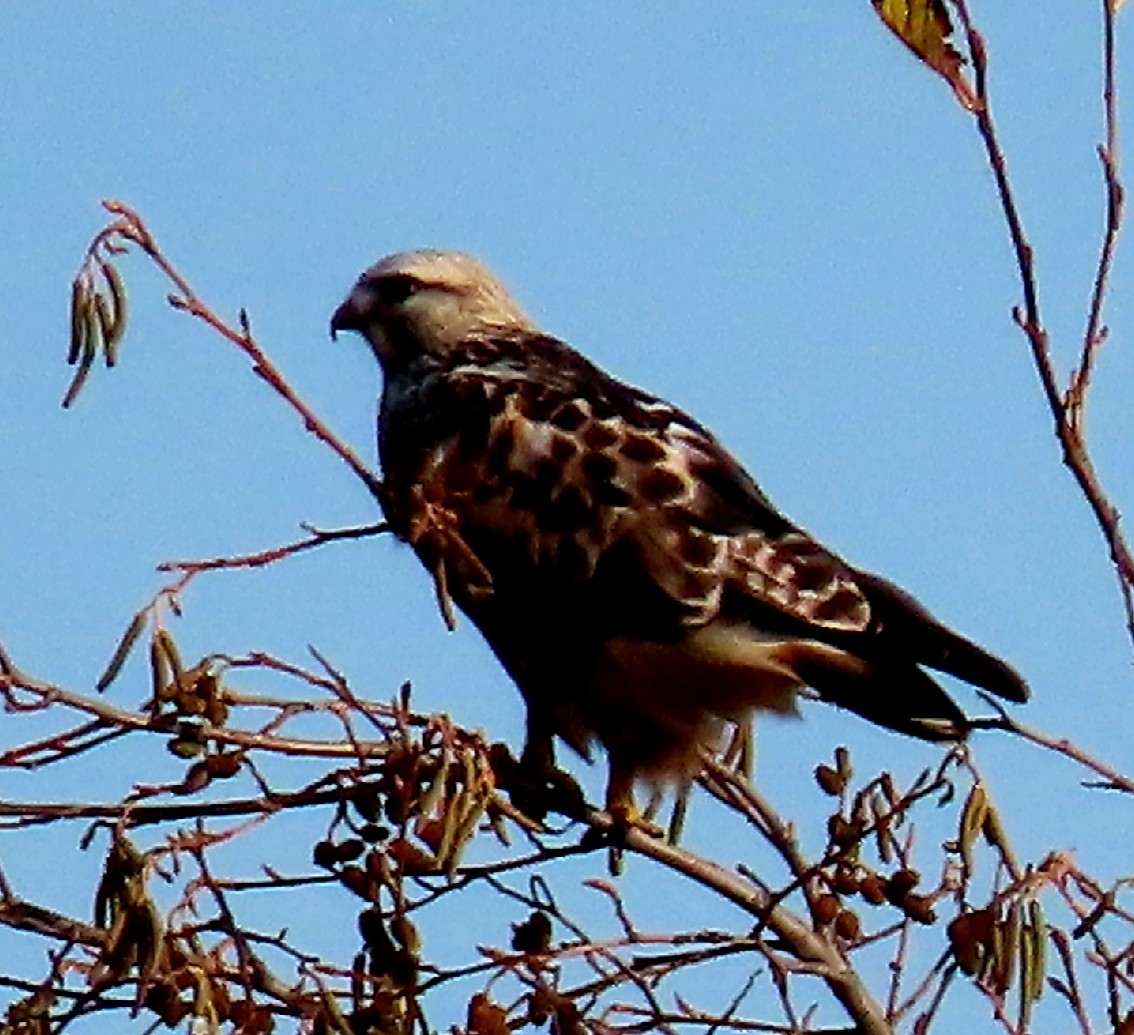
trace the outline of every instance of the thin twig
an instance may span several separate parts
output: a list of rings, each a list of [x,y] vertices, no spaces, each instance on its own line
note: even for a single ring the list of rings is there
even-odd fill
[[[309,526],[304,526],[309,533],[308,538],[251,554],[220,557],[202,560],[182,560],[162,562],[156,569],[163,572],[178,572],[191,576],[207,571],[226,569],[251,569],[267,566],[287,557],[295,555],[333,541],[370,537],[390,531],[389,525],[382,522],[363,526],[330,530],[319,530]]]
[[[1118,176],[1116,113],[1114,82],[1114,48],[1113,15],[1108,0],[1104,0],[1104,105],[1107,141],[1100,150],[1107,190],[1107,223],[1097,268],[1082,356],[1066,393],[1061,390],[1052,359],[1049,340],[1040,315],[1033,250],[1024,229],[993,120],[987,85],[987,53],[984,40],[972,21],[966,0],[952,0],[965,30],[980,104],[973,112],[994,178],[1016,259],[1024,303],[1013,311],[1013,318],[1026,337],[1062,451],[1062,459],[1078,483],[1105,540],[1119,581],[1128,633],[1134,643],[1134,559],[1120,527],[1120,515],[1103,488],[1086,446],[1082,428],[1082,408],[1095,356],[1105,336],[1101,323],[1101,314],[1123,208],[1123,193]]]
[[[978,691],[979,696],[998,713],[998,718],[983,724],[989,727],[1007,730],[1036,745],[1067,757],[1101,777],[1106,788],[1134,795],[1134,780],[1105,763],[1095,758],[1068,738],[1055,737],[1023,724],[1005,710],[1000,703],[985,693]]]
[[[116,238],[134,243],[143,250],[176,289],[169,299],[171,305],[206,323],[244,353],[252,363],[253,372],[271,386],[288,404],[301,419],[306,430],[330,448],[345,462],[380,503],[385,495],[382,483],[352,449],[340,440],[285,380],[278,369],[252,336],[247,314],[241,310],[238,329],[225,321],[197,295],[188,281],[164,254],[139,214],[127,205],[114,200],[105,200],[102,205],[118,219],[97,236],[89,253],[93,255],[101,245]]]

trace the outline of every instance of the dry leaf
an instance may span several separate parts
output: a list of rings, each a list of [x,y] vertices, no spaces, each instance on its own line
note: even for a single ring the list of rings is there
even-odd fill
[[[467,1030],[474,1035],[511,1035],[511,1030],[508,1024],[506,1011],[483,993],[478,993],[473,996],[468,1005]]]
[[[950,83],[959,102],[969,111],[977,111],[982,105],[962,71],[965,60],[952,43],[953,26],[943,0],[871,0],[876,12],[889,29],[924,63]]]

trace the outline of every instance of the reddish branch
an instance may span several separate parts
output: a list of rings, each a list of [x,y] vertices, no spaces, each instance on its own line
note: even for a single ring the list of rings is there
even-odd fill
[[[624,834],[626,849],[649,858],[733,903],[778,938],[777,959],[794,959],[801,972],[819,975],[865,1033],[883,1035],[891,1030],[860,977],[831,936],[774,902],[763,888],[705,858],[632,829]],[[262,797],[183,802],[142,802],[127,800],[117,804],[56,804],[29,802],[0,804],[0,813],[18,826],[71,820],[99,820],[130,828],[197,820],[270,815],[282,810],[349,802],[352,783],[330,775],[309,788],[289,793],[267,791]],[[224,726],[206,726],[201,732],[201,740],[216,747],[239,746],[249,751],[338,758],[356,767],[377,767],[377,773],[390,757],[402,757],[406,748],[397,748],[412,727],[433,744],[467,743],[464,733],[443,733],[436,720],[404,713],[398,706],[382,709],[362,703],[341,685],[333,692],[332,711],[344,710],[373,719],[381,717],[385,735],[376,742],[332,743],[327,741],[297,740]],[[111,728],[168,737],[170,731],[144,712],[134,713],[99,698],[88,698],[22,675],[4,654],[4,673],[0,680],[0,691],[11,708],[25,712],[48,707],[70,710]],[[175,852],[187,850],[200,855],[201,885],[217,897],[229,883],[210,877],[202,855],[219,835],[212,833],[207,841],[186,841],[180,835],[169,842]],[[26,927],[29,905],[12,897],[0,912],[0,922]],[[240,950],[242,962],[226,979],[247,986],[252,959],[246,937]],[[489,879],[513,869],[510,861],[503,859],[499,867],[479,865],[468,872],[470,880]],[[40,761],[36,754],[13,748],[0,759],[0,764],[19,766]],[[244,937],[226,900],[220,928],[235,940]],[[587,823],[596,835],[615,833],[610,817],[592,812]],[[68,757],[68,733],[56,738],[43,763]],[[639,985],[638,973],[619,962],[612,987],[627,981]],[[324,688],[337,680],[332,676],[317,677],[292,666],[290,673],[316,678]],[[66,939],[70,921],[63,917],[51,928],[60,939]],[[527,859],[526,865],[555,858],[554,850]],[[515,811],[499,796],[494,807],[506,815]],[[279,712],[291,714],[298,702],[280,701]],[[256,987],[265,987],[267,978],[256,969]],[[308,702],[301,712],[319,710],[318,702]],[[768,814],[781,829],[782,821],[769,810]],[[591,849],[603,847],[600,840],[591,842]]]
[[[966,0],[952,0],[964,27],[974,71],[979,107],[973,112],[994,177],[1015,255],[1024,304],[1013,311],[1013,317],[1027,339],[1065,462],[1085,497],[1106,542],[1119,581],[1128,633],[1134,642],[1134,559],[1120,526],[1120,514],[1105,491],[1087,449],[1083,413],[1097,354],[1108,336],[1101,318],[1117,240],[1123,216],[1124,192],[1118,175],[1114,18],[1110,0],[1102,0],[1104,26],[1103,67],[1103,105],[1106,141],[1099,148],[1106,190],[1106,215],[1104,235],[1093,283],[1086,330],[1078,363],[1071,373],[1066,391],[1061,388],[1052,358],[1049,339],[1040,315],[1033,249],[1025,232],[992,116],[987,79],[987,53],[984,39],[973,23]]]
[[[271,386],[302,420],[306,429],[344,461],[380,502],[383,494],[382,483],[352,449],[340,440],[285,380],[278,369],[253,338],[247,313],[241,309],[238,328],[231,326],[197,295],[187,280],[166,257],[138,213],[120,201],[108,200],[102,203],[117,219],[97,234],[88,250],[88,259],[97,259],[104,250],[113,255],[123,251],[127,243],[133,243],[145,253],[176,289],[167,297],[171,305],[201,320],[234,345],[251,361],[253,372]]]
[[[54,1017],[58,1030],[92,1009],[131,1009],[142,1003],[172,1027],[183,1019],[168,1012],[191,972],[197,999],[243,1032],[262,1033],[274,1013],[303,1019],[315,1029],[346,1031],[401,1016],[401,1031],[429,1031],[418,1002],[424,991],[455,979],[484,975],[488,989],[510,976],[530,995],[506,1011],[481,994],[477,1025],[470,1002],[470,1029],[503,1032],[534,1018],[535,1001],[561,1032],[671,1032],[691,1023],[717,1030],[782,1032],[812,1030],[811,1009],[797,1017],[793,977],[806,974],[823,982],[861,1034],[886,1035],[920,1003],[928,1003],[913,1027],[920,1034],[934,1020],[958,968],[950,952],[940,957],[903,1003],[899,984],[909,965],[912,912],[868,935],[843,936],[818,907],[835,896],[837,867],[862,870],[866,838],[877,836],[879,855],[909,876],[914,838],[908,824],[900,845],[893,832],[929,794],[952,789],[951,760],[898,796],[887,773],[849,798],[844,787],[827,826],[832,833],[885,785],[890,806],[863,819],[853,844],[832,840],[817,862],[807,858],[789,823],[724,765],[709,764],[704,785],[757,829],[784,865],[786,885],[779,891],[741,866],[734,870],[592,810],[581,817],[582,841],[553,845],[554,832],[520,815],[499,789],[494,757],[479,736],[409,709],[408,692],[389,707],[363,701],[318,653],[321,674],[260,654],[237,659],[214,654],[191,669],[196,678],[259,667],[296,678],[328,697],[317,700],[257,697],[225,690],[216,721],[181,712],[182,672],[154,684],[153,700],[138,713],[26,676],[0,648],[0,700],[11,717],[48,711],[79,716],[69,728],[8,748],[0,757],[0,768],[30,769],[73,758],[128,733],[172,737],[188,714],[202,752],[183,782],[133,789],[120,803],[0,802],[0,828],[80,820],[111,829],[119,847],[132,829],[158,827],[166,838],[139,859],[127,906],[149,905],[143,877],[159,864],[196,864],[157,953],[114,959],[123,929],[83,923],[21,899],[0,875],[0,924],[60,942],[43,985],[0,975],[0,984],[35,995],[55,989],[72,1006]],[[1117,160],[1113,11],[1104,1],[1104,142],[1099,151],[1107,192],[1106,222],[1081,353],[1066,390],[1061,390],[1039,309],[1033,255],[1015,201],[989,107],[985,47],[963,0],[953,0],[964,27],[975,72],[977,126],[988,154],[1016,256],[1024,301],[1014,315],[1030,346],[1064,456],[1097,518],[1120,579],[1130,634],[1134,640],[1134,563],[1086,449],[1083,415],[1097,355],[1107,337],[1102,314],[1124,207]],[[614,884],[592,882],[611,902],[623,937],[598,941],[559,909],[542,877],[533,874],[527,895],[506,886],[501,877],[608,846],[612,840],[732,904],[741,914],[741,932],[641,933]],[[1059,855],[1022,875],[1003,865],[1003,833],[983,829],[986,842],[999,851],[988,913],[1018,908],[1019,901],[1054,885],[1077,924],[1071,932],[1050,930],[1065,976],[1051,979],[1085,1032],[1089,1029],[1071,943],[1085,937],[1093,948],[1084,956],[1106,975],[1111,1026],[1128,1030],[1120,1008],[1134,990],[1125,968],[1134,949],[1112,950],[1101,927],[1114,924],[1128,940],[1134,913],[1118,901],[1127,881],[1105,890]],[[483,949],[480,962],[445,971],[418,960],[408,916],[477,883],[555,918],[574,940],[535,948]],[[371,925],[366,951],[348,969],[306,957],[281,935],[251,932],[238,919],[239,892],[332,883],[359,897]],[[302,401],[253,339],[245,312],[235,328],[219,318],[165,257],[137,213],[117,202],[104,203],[116,219],[94,238],[87,260],[103,269],[129,243],[141,248],[174,286],[169,303],[206,323],[239,349],[314,435],[343,460],[381,503],[382,482]],[[214,875],[208,852],[284,810],[333,807],[316,874],[239,881]],[[741,1019],[737,1013],[758,971],[757,964],[727,1007],[718,1013],[664,1007],[656,989],[663,978],[715,959],[747,955],[763,961],[788,1024]],[[156,596],[176,607],[177,594],[198,574],[210,570],[260,567],[326,543],[386,531],[378,525],[330,532],[307,528],[308,538],[254,554],[162,565],[179,578]],[[300,790],[276,792],[255,767],[255,754],[326,758],[338,767]],[[527,854],[462,867],[452,842],[479,832],[501,839],[518,830],[535,848]],[[873,997],[852,961],[854,949],[889,939],[896,944],[886,1009]],[[1002,718],[997,724],[1087,767],[1113,787],[1134,792],[1134,782],[1070,745]],[[958,908],[974,912],[971,874],[947,863],[932,903],[956,897]],[[339,725],[336,739],[286,738],[281,731],[294,717],[327,714]],[[262,793],[185,801],[213,780],[243,773]],[[298,985],[276,979],[254,947],[268,946],[301,965]],[[1006,989],[993,989],[986,972],[974,975],[1006,1030],[1019,1031],[1006,1012]],[[618,988],[635,989],[644,1006],[607,1002],[599,1017],[583,1018],[600,996]],[[234,728],[228,710],[267,709],[271,717],[257,729]],[[560,984],[554,966],[584,960],[592,976],[575,986]],[[62,987],[68,972],[98,977],[83,994]],[[115,657],[127,654],[145,624],[141,611]],[[380,788],[385,801],[363,808],[358,791]],[[85,362],[67,394],[72,400],[91,366]],[[237,819],[238,825],[210,831],[204,820]],[[375,923],[389,944],[379,967]],[[232,997],[244,996],[241,1016],[234,1016]],[[198,769],[209,759],[225,764],[214,771]],[[114,987],[135,993],[125,1000],[110,995]],[[194,770],[208,777],[201,787],[190,782]],[[804,904],[804,916],[787,908],[788,900]],[[671,951],[650,955],[644,947],[661,945]],[[195,819],[193,830],[165,829]],[[377,834],[379,818],[393,829]]]
[[[249,821],[287,810],[334,807],[331,831],[343,824],[359,781],[380,779],[388,766],[407,780],[406,758],[422,758],[421,789],[408,799],[426,810],[427,784],[450,796],[455,790],[436,776],[438,760],[472,748],[483,760],[486,744],[441,720],[407,711],[404,700],[387,706],[361,701],[328,664],[321,675],[270,657],[252,656],[233,660],[232,668],[266,667],[321,690],[329,699],[299,700],[227,695],[233,709],[275,709],[279,718],[266,724],[275,730],[291,715],[322,713],[344,723],[344,712],[362,719],[377,732],[377,740],[340,743],[296,740],[228,727],[207,727],[202,736],[212,746],[246,745],[248,751],[334,756],[343,766],[298,791],[279,792],[265,786],[260,797],[85,804],[7,803],[0,810],[18,825],[94,820],[119,831],[158,827],[166,838],[147,854],[154,861],[188,854],[200,871],[169,920],[169,937],[184,947],[210,933],[235,947],[236,955],[209,952],[197,965],[211,980],[280,1015],[307,1016],[326,1008],[325,996],[347,996],[337,984],[352,971],[312,961],[280,936],[266,936],[241,926],[236,895],[245,891],[341,882],[341,870],[244,881],[214,875],[205,856],[213,846],[250,830]],[[382,882],[396,888],[397,916],[405,917],[482,882],[504,894],[503,877],[605,847],[605,837],[620,836],[626,850],[647,858],[737,907],[743,918],[735,932],[688,932],[667,936],[643,935],[614,884],[592,884],[612,901],[622,937],[606,941],[590,939],[584,928],[553,912],[575,938],[549,948],[549,961],[582,960],[595,971],[591,980],[552,988],[523,952],[492,949],[481,963],[442,971],[423,965],[423,979],[414,996],[460,977],[484,975],[490,988],[507,974],[565,1011],[617,989],[637,989],[644,1007],[606,1000],[598,1030],[629,1035],[643,1031],[642,1012],[662,1031],[695,1020],[735,1031],[776,1030],[776,1024],[733,1016],[741,997],[724,1013],[710,1015],[689,1007],[675,1013],[659,1000],[655,986],[665,977],[727,957],[759,956],[773,972],[786,1016],[795,1018],[793,977],[806,974],[822,980],[861,1032],[889,1035],[918,1000],[927,1003],[925,1021],[936,1012],[955,969],[936,963],[906,1004],[887,1012],[872,996],[846,945],[817,917],[804,918],[787,907],[787,895],[713,861],[636,829],[617,831],[608,815],[590,812],[583,840],[552,845],[548,833],[529,823],[518,826],[537,846],[536,851],[456,868],[451,877],[398,872],[390,854],[379,870]],[[822,869],[842,859],[857,860],[874,830],[869,824],[860,831],[860,844],[810,863],[784,820],[728,768],[713,766],[711,775],[720,793],[747,813],[784,862],[788,894],[800,888],[799,878],[825,880]],[[1032,893],[1060,881],[1079,925],[1094,941],[1098,966],[1109,972],[1125,963],[1095,929],[1105,921],[1133,926],[1134,917],[1117,900],[1062,863],[1000,892],[1001,898]],[[151,717],[23,677],[7,655],[0,651],[1,690],[18,715],[37,701],[137,733],[169,736]],[[0,924],[106,954],[108,933],[25,901],[0,884]],[[890,792],[890,812],[875,822],[906,822],[915,804],[946,788],[945,762],[937,774],[919,778],[907,793]],[[268,943],[298,960],[321,992],[275,979],[254,947]],[[192,821],[236,819],[237,826],[181,831],[173,828]],[[854,794],[842,793],[835,814],[888,779],[879,777]],[[520,900],[550,910],[554,902],[541,879],[538,893]],[[115,1002],[108,987],[83,1000],[84,1008]],[[497,794],[491,812],[521,821],[505,798]],[[199,919],[190,907],[202,908],[201,891],[216,904],[212,918]],[[909,925],[886,925],[880,937],[910,939]],[[411,836],[417,822],[412,813],[400,822],[398,839]],[[55,746],[55,759],[68,758],[65,734]],[[173,980],[156,963],[150,983]],[[895,959],[903,973],[911,964],[903,949]],[[26,755],[17,749],[4,758],[19,765]],[[899,862],[909,865],[908,832]],[[653,954],[646,947],[668,945],[672,951]]]
[[[982,699],[999,714],[986,725],[1004,729],[1038,746],[1070,759],[1102,779],[1089,785],[1112,790],[1118,790],[1128,794],[1134,794],[1134,779],[1091,755],[1068,738],[1056,737],[1021,723],[987,695],[981,694]]]
[[[159,565],[157,570],[165,572],[179,572],[187,577],[182,586],[191,578],[203,572],[217,570],[250,569],[268,566],[279,561],[333,541],[369,537],[390,531],[387,523],[376,523],[369,525],[343,529],[321,530],[308,525],[302,526],[309,534],[308,538],[252,554],[222,557],[203,560],[168,561]]]

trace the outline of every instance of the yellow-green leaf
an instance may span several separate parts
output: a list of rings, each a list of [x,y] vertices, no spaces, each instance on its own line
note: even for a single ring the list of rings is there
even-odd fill
[[[923,63],[950,83],[959,102],[969,111],[979,110],[980,103],[962,70],[964,59],[952,43],[953,26],[943,0],[871,0],[876,12],[885,24]]]

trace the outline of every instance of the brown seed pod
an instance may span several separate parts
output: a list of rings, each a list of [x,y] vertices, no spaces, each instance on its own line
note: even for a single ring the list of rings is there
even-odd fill
[[[197,717],[203,716],[206,710],[206,702],[191,690],[182,690],[175,696],[175,703],[179,712],[183,715]]]
[[[374,783],[359,783],[354,788],[351,794],[351,803],[359,817],[369,823],[376,823],[381,815],[381,796],[379,788]]]
[[[392,949],[392,943],[381,910],[374,905],[363,910],[359,914],[357,921],[359,932],[367,949]]]
[[[340,870],[338,876],[343,885],[359,897],[370,902],[377,902],[379,894],[379,886],[374,877],[361,867],[354,865],[346,865]]]
[[[885,895],[888,901],[895,905],[900,906],[905,898],[917,885],[920,880],[920,874],[915,870],[907,868],[896,871],[887,881],[885,888]]]
[[[376,844],[389,838],[391,832],[387,827],[374,823],[365,823],[359,830],[359,836],[368,844]]]
[[[366,854],[364,864],[368,872],[383,882],[388,882],[390,877],[389,861],[383,851],[376,849],[370,849]]]
[[[212,1005],[218,1020],[224,1021],[229,1019],[232,1006],[231,997],[225,984],[218,980],[212,980],[210,984],[210,996]]]
[[[505,791],[511,791],[517,782],[522,782],[523,775],[521,766],[511,753],[507,745],[501,742],[495,742],[489,747],[488,760],[493,773],[496,786]]]
[[[313,845],[312,856],[314,865],[324,869],[333,869],[338,860],[337,853],[337,847],[332,840],[322,840]]]
[[[385,800],[385,816],[392,823],[399,826],[406,822],[411,816],[414,796],[413,792],[400,777],[391,775],[386,787],[387,793]]]
[[[841,909],[838,898],[831,894],[823,894],[816,899],[813,906],[813,915],[815,923],[820,926],[825,926],[835,920]]]
[[[176,756],[186,760],[200,756],[205,750],[204,746],[199,739],[191,736],[180,735],[171,739],[167,744],[167,749]]]
[[[975,976],[979,974],[985,962],[992,943],[995,927],[995,918],[990,910],[984,909],[961,914],[953,919],[947,927],[947,934],[955,958],[961,970],[969,976]]]
[[[149,647],[149,655],[151,678],[151,689],[154,703],[159,706],[161,702],[169,699],[172,680],[172,675],[165,656],[154,639],[151,639]]]
[[[422,876],[437,873],[440,867],[437,858],[428,852],[412,844],[404,838],[399,838],[389,844],[388,853],[399,865],[403,873],[409,876]]]
[[[862,836],[863,826],[861,822],[848,820],[839,814],[835,814],[828,818],[828,834],[832,844],[843,849],[851,848],[858,843]]]
[[[420,949],[421,940],[420,935],[415,925],[406,916],[395,916],[390,922],[390,931],[395,941],[409,954],[416,956]]]
[[[215,696],[207,701],[204,714],[207,721],[212,725],[218,727],[223,727],[227,721],[229,711],[228,706],[219,696]]]
[[[554,994],[546,984],[541,983],[528,997],[528,1004],[527,1019],[529,1023],[537,1027],[541,1027],[553,1016],[554,1006],[552,998]]]
[[[435,817],[428,819],[419,819],[415,826],[415,832],[418,838],[435,853],[437,853],[444,839],[446,828],[445,820]]]
[[[241,999],[232,1003],[228,1012],[228,1019],[232,1022],[235,1028],[242,1029],[251,1016],[254,1006],[253,1001],[246,999]]]
[[[523,923],[513,925],[513,934],[510,945],[515,951],[528,954],[541,955],[549,952],[552,934],[552,923],[547,914],[538,910],[532,912]]]
[[[467,1014],[467,1030],[470,1035],[512,1035],[504,1008],[494,1002],[485,993],[476,993],[469,1002]]]
[[[207,701],[215,700],[219,695],[220,685],[217,675],[206,667],[198,666],[193,676],[193,692]]]
[[[859,892],[866,901],[873,905],[880,905],[886,901],[885,887],[886,889],[886,880],[878,874],[871,873],[859,880]]]
[[[211,755],[207,760],[210,776],[219,779],[227,779],[235,776],[239,771],[244,759],[244,753],[240,751],[230,751]]]
[[[197,762],[191,766],[177,791],[181,794],[191,794],[196,793],[208,786],[212,780],[208,759]]]
[[[840,911],[834,922],[834,931],[839,938],[851,943],[856,943],[860,940],[862,935],[861,924],[858,917],[853,911],[845,909]]]
[[[841,895],[851,895],[857,893],[859,889],[860,881],[852,868],[848,866],[841,865],[836,867],[831,883],[833,890]]]
[[[828,796],[839,797],[845,789],[847,783],[835,769],[825,764],[821,764],[815,767],[814,773],[817,784]]]
[[[184,1020],[193,1012],[193,1005],[189,1000],[173,999],[160,1013],[161,1020],[166,1027],[173,1029],[179,1027]]]
[[[365,844],[360,838],[351,838],[344,840],[337,845],[335,851],[337,861],[342,862],[346,862],[356,860],[365,852],[366,848]]]
[[[395,741],[390,747],[386,755],[383,767],[384,774],[404,780],[413,777],[420,752],[416,747],[403,741]]]
[[[937,918],[932,901],[928,896],[911,893],[907,893],[901,903],[901,907],[907,916],[916,922],[928,925],[935,923]]]

